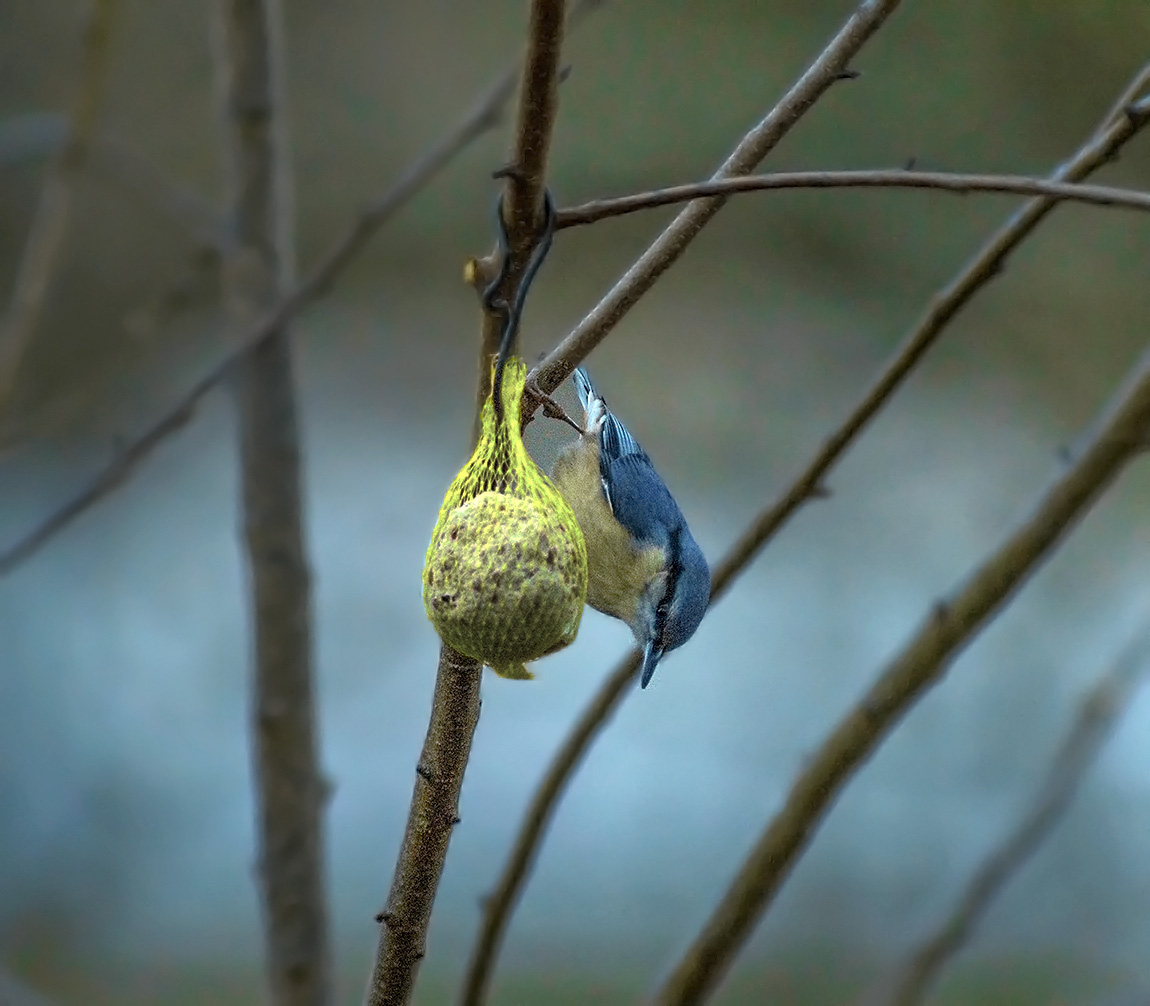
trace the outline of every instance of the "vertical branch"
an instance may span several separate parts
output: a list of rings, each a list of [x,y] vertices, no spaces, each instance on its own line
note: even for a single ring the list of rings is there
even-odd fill
[[[426,940],[434,901],[454,826],[459,823],[458,802],[480,709],[481,664],[443,644],[440,654],[429,726],[417,768],[411,808],[386,907],[376,918],[381,924],[380,943],[365,1002],[371,1006],[399,1006],[410,1001],[420,963],[426,952]]]
[[[81,72],[67,127],[66,139],[48,170],[15,280],[12,300],[0,331],[0,412],[4,411],[12,395],[23,358],[32,340],[59,257],[70,214],[74,184],[88,150],[106,82],[111,31],[118,0],[94,0],[86,30]]]
[[[522,71],[515,136],[508,173],[509,184],[503,210],[510,242],[512,261],[499,294],[508,303],[521,278],[525,262],[524,251],[531,245],[542,205],[546,170],[557,107],[560,61],[564,31],[566,0],[532,0],[527,51]],[[490,362],[499,348],[502,320],[498,314],[485,313],[482,324],[475,421],[472,438],[477,438],[480,410],[490,391]],[[497,263],[488,259],[477,263],[477,269],[468,277],[478,291],[491,281]],[[580,13],[586,3],[573,8],[572,17]],[[517,352],[517,345],[512,345],[511,352]]]
[[[459,822],[458,803],[480,707],[481,664],[442,643],[429,725],[417,770],[409,816],[386,906],[376,919],[382,924],[377,954],[365,999],[366,1006],[402,1006],[410,1001],[421,960],[425,954],[428,927],[453,828]],[[510,191],[503,207],[514,261],[501,294],[509,299],[522,274],[522,250],[531,243],[542,198],[547,159],[554,123],[559,66],[566,8],[564,0],[531,0],[529,34],[520,92],[516,134],[512,154]],[[498,345],[501,318],[483,313],[475,432],[477,437],[479,409],[490,391],[490,360]],[[478,288],[490,281],[494,262],[477,262],[470,279]]]
[[[1133,696],[1150,663],[1150,634],[1144,626],[1082,700],[1074,721],[1051,762],[1045,780],[1008,835],[983,861],[959,896],[951,912],[890,977],[871,990],[862,1000],[863,1006],[918,1006],[946,965],[965,944],[994,899],[1036,851],[1063,816]]]
[[[310,576],[303,529],[302,470],[289,332],[285,325],[271,332],[238,360],[234,374],[239,428],[244,538],[251,586],[255,663],[251,701],[253,757],[258,813],[258,875],[272,1000],[279,1006],[321,1006],[329,1001],[329,961],[322,830],[324,784],[319,767],[313,676]],[[242,324],[251,323],[274,306],[292,281],[292,217],[283,92],[282,12],[278,0],[218,0],[220,31],[219,66],[229,165],[235,250],[225,262],[225,289],[231,315]]]

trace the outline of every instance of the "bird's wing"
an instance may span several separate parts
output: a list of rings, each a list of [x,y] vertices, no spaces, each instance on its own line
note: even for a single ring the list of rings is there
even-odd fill
[[[640,450],[612,461],[604,476],[604,484],[608,491],[608,499],[615,517],[637,542],[667,547],[669,533],[683,524],[682,514],[665,485],[655,472],[647,456]]]

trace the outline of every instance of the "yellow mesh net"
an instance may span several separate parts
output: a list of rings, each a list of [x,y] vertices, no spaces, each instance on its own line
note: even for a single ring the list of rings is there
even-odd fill
[[[550,480],[528,455],[520,433],[520,409],[527,369],[522,359],[510,358],[505,366],[502,384],[503,417],[498,419],[491,395],[483,405],[481,435],[473,455],[448,488],[429,546],[423,574],[423,597],[427,615],[445,643],[509,678],[532,678],[523,664],[563,648],[575,639],[586,597],[588,572],[585,540],[573,512]]]

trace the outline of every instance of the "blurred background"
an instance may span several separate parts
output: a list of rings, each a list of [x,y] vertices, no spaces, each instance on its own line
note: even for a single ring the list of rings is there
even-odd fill
[[[801,511],[644,692],[631,695],[573,782],[509,933],[493,1003],[629,1002],[655,984],[696,932],[808,754],[930,608],[1015,524],[1147,341],[1150,223],[1130,213],[1062,207],[966,312],[829,481],[834,495]],[[0,583],[0,965],[57,1004],[255,1002],[262,995],[246,723],[248,655],[230,400],[219,392],[125,484]],[[459,281],[464,257],[490,249],[494,170],[507,157],[508,125],[479,139],[398,216],[296,328],[308,467],[309,534],[316,580],[323,760],[334,786],[327,833],[341,1003],[360,1001],[429,713],[438,642],[422,611],[418,574],[443,491],[468,451],[478,327],[474,293]],[[918,192],[840,191],[746,195],[728,208],[588,361],[596,382],[660,467],[712,563],[785,485],[847,411],[928,301],[1018,200]],[[897,730],[838,803],[715,1001],[841,1002],[927,931],[1035,788],[1083,693],[1150,611],[1150,473],[1137,464]],[[861,80],[836,85],[770,157],[768,169],[894,167],[1045,173],[1079,147],[1150,51],[1150,7],[1118,0],[1087,3],[908,2],[856,59]],[[92,170],[80,176],[61,266],[0,433],[0,548],[10,544],[79,487],[229,348],[212,257],[133,188]],[[570,37],[551,177],[560,204],[704,177],[770,107],[848,15],[852,3],[615,0]],[[525,2],[285,3],[299,263],[312,264],[357,210],[462,113],[522,46]],[[1066,821],[995,907],[940,989],[938,1002],[1146,1002],[1150,977],[1150,693],[1134,702]],[[490,676],[416,1001],[451,1002],[479,914],[528,797],[567,727],[630,642],[626,627],[588,610],[577,644],[538,665],[530,685]],[[110,82],[97,134],[218,206],[223,174],[211,50],[211,3],[125,0],[113,27]],[[0,274],[7,299],[43,177],[74,91],[87,2],[7,0],[0,7]],[[541,354],[572,328],[675,212],[663,209],[562,234],[534,290],[523,335],[526,356]],[[1140,137],[1096,181],[1150,187],[1150,136]],[[538,458],[555,457],[564,429],[544,420],[531,427]]]

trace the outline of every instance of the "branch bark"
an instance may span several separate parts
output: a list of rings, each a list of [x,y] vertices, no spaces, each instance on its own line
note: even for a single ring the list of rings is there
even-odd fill
[[[992,850],[972,876],[951,911],[930,936],[923,940],[896,971],[862,998],[862,1006],[918,1006],[944,969],[965,944],[995,898],[1033,855],[1063,817],[1150,666],[1150,631],[1144,626],[1082,700],[1073,723],[1051,761],[1043,783],[1004,840]]]
[[[312,603],[302,501],[303,476],[289,330],[285,324],[271,331],[239,359],[233,371],[239,430],[244,538],[250,582],[255,655],[251,699],[253,762],[257,809],[258,875],[271,997],[276,1006],[325,1006],[331,995],[322,814],[326,796],[319,764],[313,673]],[[231,316],[244,324],[268,309],[291,282],[293,229],[283,88],[282,11],[278,0],[217,0],[220,35],[218,62],[229,174],[232,223],[238,247],[225,259],[225,294]]]
[[[877,188],[924,189],[963,195],[975,192],[1042,196],[1099,206],[1150,211],[1150,193],[1106,186],[1068,183],[1025,176],[964,173],[927,172],[899,169],[868,169],[862,170],[812,171],[765,174],[687,184],[607,199],[596,200],[558,211],[556,229],[588,225],[605,219],[709,196],[788,189]],[[1128,107],[1125,114],[1142,121],[1150,116],[1150,99]]]
[[[81,71],[65,140],[48,171],[18,269],[11,303],[0,333],[0,413],[6,410],[14,391],[21,364],[34,335],[59,258],[70,214],[74,184],[83,162],[92,136],[107,77],[111,34],[118,0],[93,0],[84,40]]]
[[[495,81],[456,124],[404,169],[394,183],[347,226],[325,255],[299,283],[251,322],[235,340],[236,348],[211,369],[149,427],[127,444],[86,486],[0,554],[0,576],[6,575],[36,552],[85,511],[123,483],[154,450],[189,421],[201,401],[231,374],[236,361],[270,334],[283,327],[328,290],[376,232],[471,142],[499,124],[503,107],[515,89],[520,63],[516,63]],[[572,25],[605,4],[607,0],[583,0],[572,7],[570,21]]]
[[[459,820],[458,803],[480,709],[481,663],[441,644],[431,717],[419,765],[404,839],[396,864],[387,904],[377,919],[382,923],[378,950],[365,1001],[368,1006],[402,1006],[410,1001],[420,963],[426,951],[427,931],[452,832]],[[566,8],[564,0],[532,0],[508,194],[503,209],[514,262],[502,294],[509,299],[525,263],[521,251],[531,243],[543,195],[547,161],[553,127]],[[483,312],[476,414],[490,391],[490,360],[498,346],[501,318]]]
[[[734,544],[713,572],[711,604],[718,600],[764,546],[804,504],[821,496],[825,477],[895,393],[948,324],[989,280],[1001,271],[1007,258],[1058,203],[1046,196],[1030,201],[1001,227],[948,285],[936,294],[918,325],[907,335],[895,354],[843,423],[827,439],[811,461],[774,503],[765,508]],[[583,757],[625,697],[639,663],[638,653],[631,652],[610,672],[557,751],[531,799],[495,888],[487,899],[464,985],[464,1003],[482,1003],[493,962],[561,797]],[[1076,183],[1107,162],[1146,124],[1146,120],[1123,113],[1150,80],[1149,64],[1131,81],[1114,107],[1107,112],[1091,139],[1051,177],[1059,181]]]
[[[681,255],[696,236],[726,202],[725,196],[713,196],[690,203],[672,222],[569,335],[528,375],[528,387],[536,386],[546,393],[553,392]],[[819,56],[763,120],[749,132],[712,177],[716,180],[747,174],[757,166],[820,97],[835,83],[849,75],[848,67],[851,60],[899,5],[899,0],[864,0]]]

